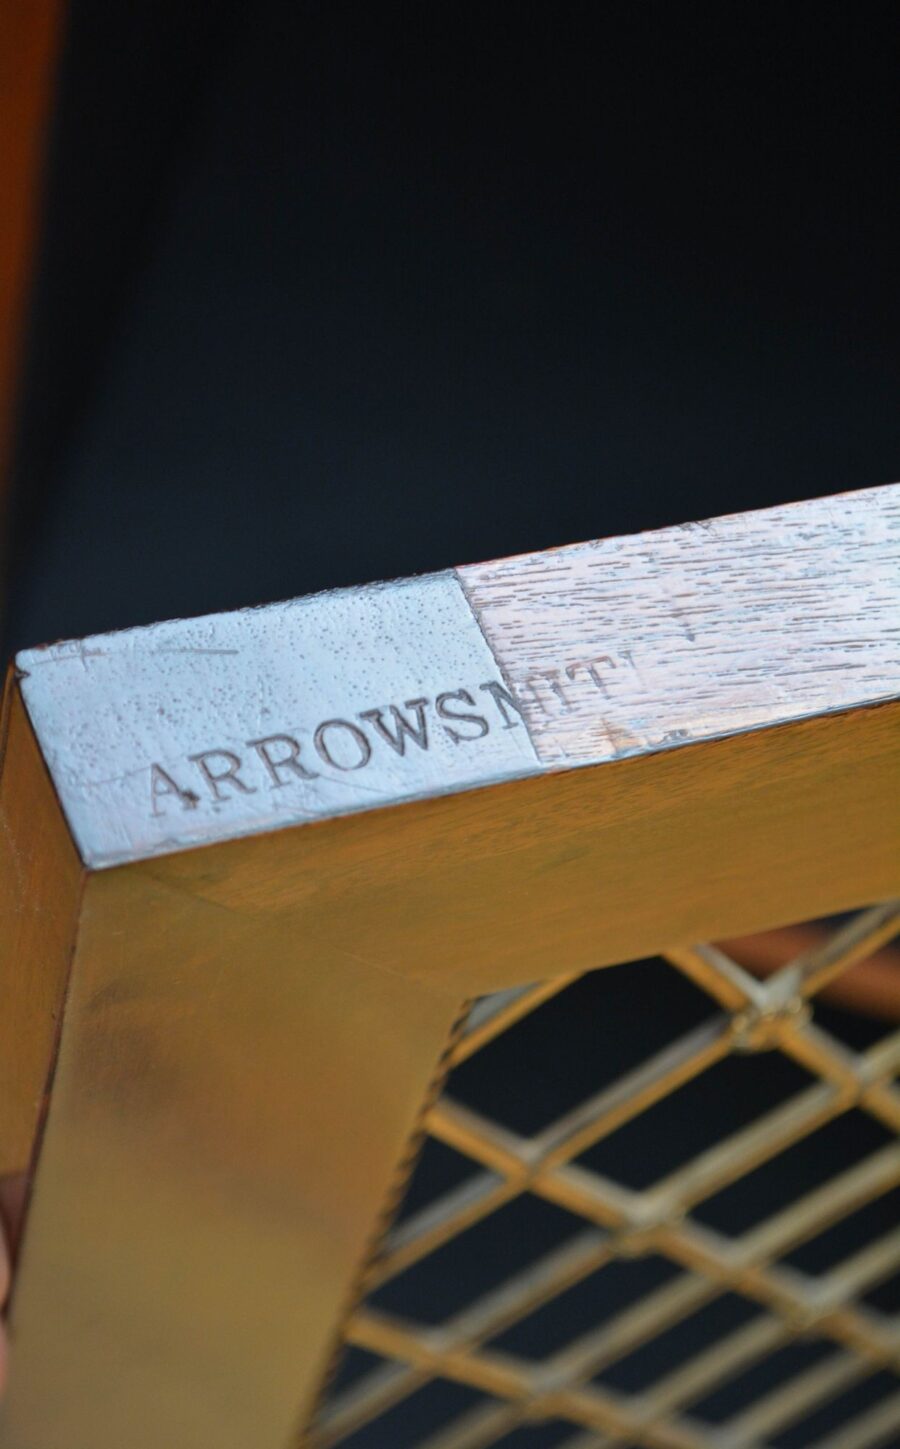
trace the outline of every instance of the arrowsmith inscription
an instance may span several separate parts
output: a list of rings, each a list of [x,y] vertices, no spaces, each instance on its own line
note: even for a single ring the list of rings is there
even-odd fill
[[[238,745],[216,746],[188,755],[180,766],[155,762],[150,765],[149,800],[151,815],[158,817],[174,807],[194,811],[204,798],[217,804],[264,790],[279,790],[307,782],[365,771],[384,752],[403,761],[416,752],[429,753],[437,735],[457,746],[472,746],[495,731],[523,728],[522,706],[499,680],[487,680],[471,688],[459,688],[357,711],[354,717],[335,716],[322,719],[309,730],[294,729],[246,739]]]
[[[83,860],[96,868],[415,798],[521,777],[541,769],[532,741],[526,697],[506,683],[454,573],[443,573],[392,584],[349,589],[228,614],[182,620],[26,651],[18,657],[22,693]]]

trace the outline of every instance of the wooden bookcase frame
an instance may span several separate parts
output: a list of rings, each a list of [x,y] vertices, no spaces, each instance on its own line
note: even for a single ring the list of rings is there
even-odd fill
[[[426,1113],[432,1110],[473,999],[664,951],[737,1013],[749,1005],[723,965],[695,944],[876,904],[900,894],[900,488],[881,489],[469,568],[435,578],[94,639],[20,655],[4,696],[0,788],[0,1174],[30,1174],[30,1199],[11,1306],[11,1383],[0,1421],[1,1449],[288,1449],[306,1430],[340,1328],[352,1309]],[[280,719],[265,717],[288,646],[313,635],[322,657],[295,656],[299,692]],[[366,753],[351,805],[334,802]],[[425,710],[435,760],[414,739]],[[338,708],[321,690],[328,678],[343,695]]]

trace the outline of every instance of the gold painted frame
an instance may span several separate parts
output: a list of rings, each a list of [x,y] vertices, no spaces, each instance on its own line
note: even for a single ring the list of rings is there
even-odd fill
[[[792,1004],[837,968],[822,964],[755,991],[700,943],[884,901],[900,893],[900,667],[897,660],[898,488],[884,489],[463,570],[439,584],[464,601],[468,649],[489,649],[497,675],[439,680],[439,662],[453,641],[428,634],[437,682],[427,701],[484,687],[486,706],[458,700],[443,721],[495,707],[494,732],[520,730],[534,756],[492,756],[483,778],[398,785],[396,772],[379,778],[373,798],[343,814],[306,799],[304,819],[227,815],[259,804],[233,782],[238,744],[217,738],[196,792],[166,765],[187,832],[103,855],[109,806],[101,755],[77,755],[87,718],[113,751],[132,700],[127,685],[98,713],[91,659],[114,654],[145,704],[156,699],[159,637],[149,630],[21,656],[5,695],[0,793],[0,988],[3,1012],[2,1173],[30,1172],[32,1191],[12,1304],[11,1386],[0,1424],[1,1449],[240,1449],[317,1442],[308,1425],[339,1335],[358,1296],[419,1134],[458,1047],[471,1000],[666,951],[750,1030],[791,1030]],[[388,622],[359,648],[417,653],[427,644],[392,625],[392,585],[377,596]],[[143,825],[124,812],[109,840],[148,828],[159,784],[149,754],[135,766],[150,791]],[[387,698],[354,716],[368,732],[392,727]],[[474,1155],[503,1152],[459,1120],[441,1129],[465,1136]],[[891,912],[865,919],[866,948],[896,926]],[[310,739],[333,714],[324,698],[314,701]],[[74,665],[60,694],[38,682]],[[197,825],[199,785],[207,789],[208,822]],[[237,720],[234,740],[262,737]],[[96,780],[77,776],[96,757]],[[522,1174],[513,1152],[501,1171]]]

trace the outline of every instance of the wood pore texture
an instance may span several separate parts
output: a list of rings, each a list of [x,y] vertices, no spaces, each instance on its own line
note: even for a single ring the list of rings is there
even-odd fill
[[[576,764],[669,747],[893,696],[900,667],[900,484],[619,538],[606,539],[458,570],[468,597],[508,680],[517,687],[539,755],[548,764]]]

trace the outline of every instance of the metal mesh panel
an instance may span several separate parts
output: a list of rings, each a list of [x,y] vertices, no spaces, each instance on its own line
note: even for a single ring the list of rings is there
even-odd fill
[[[813,1000],[827,984],[890,940],[900,927],[900,902],[867,909],[831,932],[821,944],[760,981],[712,944],[671,950],[665,961],[704,994],[706,1017],[539,1131],[525,1135],[455,1099],[452,1069],[445,1093],[426,1112],[427,1135],[466,1160],[465,1177],[395,1223],[370,1266],[360,1304],[345,1325],[344,1340],[356,1360],[356,1377],[340,1373],[303,1439],[310,1449],[382,1445],[387,1449],[479,1449],[557,1444],[568,1449],[634,1444],[654,1449],[746,1449],[766,1445],[815,1445],[815,1449],[867,1449],[900,1443],[900,1389],[890,1383],[900,1366],[900,1317],[869,1301],[874,1291],[900,1270],[900,1226],[866,1225],[866,1211],[900,1185],[900,1089],[900,1030],[856,1050],[813,1019]],[[596,1146],[694,1083],[712,1092],[717,1065],[747,1053],[763,1075],[786,1058],[808,1083],[642,1188],[627,1185],[590,1164]],[[384,1308],[383,1288],[526,1197],[562,1211],[572,1231],[437,1323],[417,1321]],[[833,1170],[734,1235],[711,1225],[702,1208],[726,1190],[745,1194],[753,1174],[842,1120],[866,1124],[843,1138],[860,1142],[862,1153],[831,1164]],[[538,1358],[511,1350],[503,1335],[622,1264],[656,1270],[639,1294]],[[563,977],[477,1002],[451,1055],[451,1068],[467,1062],[574,981]],[[861,1224],[848,1251],[821,1271],[795,1262],[797,1250],[849,1222]],[[400,1412],[428,1388],[435,1390],[436,1424],[409,1437]],[[633,1364],[650,1349],[654,1372],[638,1389],[614,1367]],[[684,1326],[705,1316],[712,1325],[700,1343]],[[836,1429],[826,1411],[843,1397],[847,1402]],[[866,1131],[874,1122],[878,1143],[871,1151]]]

